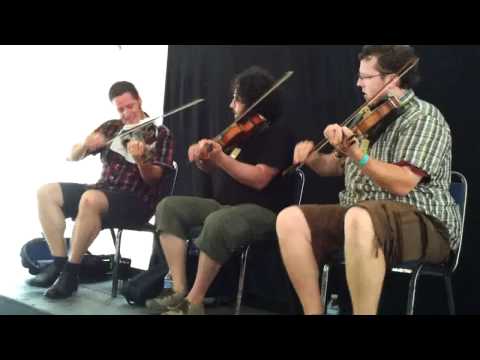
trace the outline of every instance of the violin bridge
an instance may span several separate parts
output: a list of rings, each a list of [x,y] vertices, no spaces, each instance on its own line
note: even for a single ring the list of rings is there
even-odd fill
[[[234,159],[236,159],[239,155],[242,149],[238,147],[234,148],[230,154],[230,158],[231,157]]]

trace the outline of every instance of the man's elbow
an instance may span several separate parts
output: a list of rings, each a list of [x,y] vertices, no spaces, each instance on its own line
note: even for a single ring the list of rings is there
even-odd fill
[[[267,187],[270,183],[272,179],[273,178],[267,177],[263,177],[261,178],[256,180],[254,184],[253,183],[253,188],[258,191],[261,191]]]
[[[392,188],[391,191],[393,194],[399,196],[404,197],[411,193],[412,192],[416,185],[406,184],[398,184]]]
[[[144,181],[149,185],[152,186],[157,184],[162,178],[164,173],[163,168],[159,167],[156,167],[149,175],[144,177]]]

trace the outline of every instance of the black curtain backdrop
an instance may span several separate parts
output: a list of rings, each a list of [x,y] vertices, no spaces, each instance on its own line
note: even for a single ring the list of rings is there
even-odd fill
[[[205,98],[206,102],[166,119],[165,124],[173,131],[176,141],[174,158],[180,164],[176,190],[176,195],[189,195],[210,196],[209,180],[188,163],[186,154],[189,145],[201,139],[215,136],[234,120],[228,105],[231,101],[230,82],[234,75],[252,65],[258,65],[268,69],[277,79],[290,69],[294,74],[281,88],[284,101],[284,121],[289,125],[298,141],[305,139],[320,141],[325,126],[330,123],[341,122],[363,102],[360,92],[356,86],[356,76],[358,69],[357,55],[361,47],[357,45],[275,46],[252,46],[184,45],[180,46],[169,46],[165,95],[165,112],[197,98]],[[478,134],[477,89],[480,83],[480,46],[423,46],[414,46],[421,59],[420,66],[422,81],[415,91],[419,97],[433,103],[441,110],[451,127],[453,140],[453,169],[465,173],[470,185],[464,241],[459,267],[453,279],[458,314],[480,314],[480,284],[478,280],[480,248],[474,233],[475,226],[479,221],[480,193],[475,186],[478,182],[477,162],[480,157]],[[343,185],[343,178],[319,178],[307,169],[307,180],[304,202],[336,203]],[[420,282],[418,304],[427,313],[446,313],[445,294],[440,281],[432,280]],[[403,302],[397,310],[403,311]]]

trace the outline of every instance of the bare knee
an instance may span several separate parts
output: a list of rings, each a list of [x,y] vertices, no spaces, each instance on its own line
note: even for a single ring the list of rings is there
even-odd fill
[[[43,205],[51,203],[61,206],[63,205],[63,195],[61,189],[60,184],[56,183],[49,183],[41,186],[37,191],[37,198],[39,205]]]
[[[291,236],[300,235],[310,242],[310,231],[304,215],[300,208],[296,206],[292,206],[285,209],[280,212],[277,217],[276,224],[276,229],[280,245],[285,244]]]
[[[347,212],[345,216],[345,246],[360,246],[364,247],[366,246],[370,247],[372,245],[375,238],[374,235],[374,230],[372,220],[368,211],[362,208],[358,207],[351,207]]]
[[[101,192],[97,190],[88,190],[81,196],[79,204],[79,215],[92,214],[92,213],[96,214],[100,214],[104,212],[108,209],[108,201],[105,195]]]

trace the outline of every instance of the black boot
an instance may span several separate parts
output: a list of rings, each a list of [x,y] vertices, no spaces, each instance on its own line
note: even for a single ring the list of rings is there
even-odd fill
[[[51,299],[63,299],[72,296],[75,291],[77,291],[79,282],[78,272],[79,264],[75,264],[67,263],[64,269],[61,273],[59,277],[51,287],[45,292],[45,296]]]
[[[27,280],[27,284],[32,286],[48,288],[53,284],[60,274],[63,269],[65,264],[67,261],[67,257],[54,257],[54,263],[51,264],[44,269],[38,274],[34,277]]]

